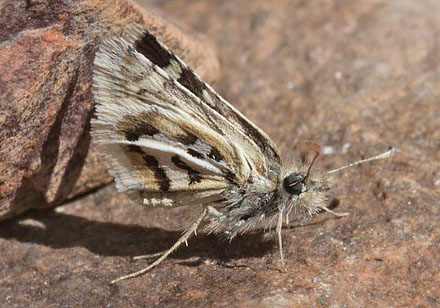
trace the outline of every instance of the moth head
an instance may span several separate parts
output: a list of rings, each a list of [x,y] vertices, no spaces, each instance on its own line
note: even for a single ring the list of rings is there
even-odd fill
[[[311,163],[307,169],[307,172],[301,172],[293,171],[286,174],[282,181],[283,188],[287,194],[291,195],[293,198],[298,197],[305,193],[309,191],[319,190],[324,183],[322,179],[316,179],[311,176],[311,170],[315,161],[320,154],[320,150],[319,146],[315,143],[310,142],[306,142],[306,145],[310,147],[315,153]]]
[[[287,204],[284,208],[288,215],[294,207],[296,214],[307,214],[312,215],[316,213],[321,209],[331,212],[325,205],[328,201],[330,186],[328,181],[332,179],[328,176],[354,166],[376,160],[385,159],[390,157],[399,149],[391,148],[385,152],[378,155],[354,162],[338,168],[329,171],[324,174],[317,172],[311,172],[314,163],[320,152],[320,147],[316,144],[312,142],[306,142],[306,145],[314,151],[315,155],[309,166],[305,169],[303,169],[308,171],[290,171],[286,172],[282,180],[282,186],[286,196],[287,194]],[[342,215],[336,214],[339,216],[344,216]]]
[[[317,158],[320,154],[320,147],[316,144],[312,142],[306,142],[307,146],[312,149],[315,154],[310,164],[301,168],[291,169],[284,173],[282,180],[282,188],[285,202],[282,210],[286,215],[287,220],[307,217],[316,214],[320,209],[325,208],[328,201],[330,187],[326,179],[321,172],[317,171],[312,172],[312,168]]]

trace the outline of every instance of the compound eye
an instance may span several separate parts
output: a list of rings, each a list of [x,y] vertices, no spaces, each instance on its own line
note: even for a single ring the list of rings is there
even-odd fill
[[[294,173],[284,178],[283,183],[284,189],[290,194],[298,195],[302,192],[303,186],[303,182],[302,184],[303,177],[296,173]]]
[[[295,184],[294,185],[289,187],[290,188],[290,192],[288,189],[288,193],[296,195],[298,195],[302,192],[303,184],[300,182],[299,182]]]

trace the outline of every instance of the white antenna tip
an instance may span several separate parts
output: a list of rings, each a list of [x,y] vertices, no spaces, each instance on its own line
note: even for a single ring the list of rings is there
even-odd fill
[[[368,162],[376,160],[386,159],[392,157],[396,152],[400,152],[400,150],[399,149],[394,147],[390,147],[388,151],[382,153],[372,157],[354,162],[344,166],[334,169],[329,171],[328,174],[335,173],[345,169],[351,167]]]

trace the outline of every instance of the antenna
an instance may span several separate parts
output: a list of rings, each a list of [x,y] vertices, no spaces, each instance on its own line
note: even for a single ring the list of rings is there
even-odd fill
[[[307,146],[316,153],[312,160],[307,171],[307,173],[303,180],[305,180],[309,177],[311,170],[312,167],[315,161],[320,154],[321,150],[319,145],[316,143],[310,141],[306,141],[305,144]]]
[[[338,168],[329,171],[327,174],[330,174],[338,172],[350,167],[351,167],[371,161],[385,159],[390,157],[396,152],[399,150],[393,147],[390,147],[389,150],[373,157],[372,157],[354,162]]]

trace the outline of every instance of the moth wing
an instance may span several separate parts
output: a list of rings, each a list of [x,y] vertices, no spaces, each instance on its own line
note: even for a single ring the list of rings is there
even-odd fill
[[[115,177],[117,188],[121,191],[125,191],[133,198],[146,204],[171,206],[185,204],[191,202],[210,202],[220,198],[221,192],[231,185],[240,185],[247,181],[252,170],[265,169],[261,149],[245,131],[237,128],[237,121],[229,121],[219,110],[233,107],[212,107],[179,82],[180,75],[193,73],[185,67],[181,67],[179,60],[162,45],[149,44],[141,48],[139,44],[133,44],[129,38],[113,38],[104,42],[96,55],[94,65],[93,88],[94,97],[97,104],[96,110],[97,118],[92,121],[92,133],[94,140],[103,154],[110,173]],[[138,50],[155,49],[154,56],[146,57]],[[236,120],[242,117],[235,109],[230,109],[228,115],[232,115]],[[169,65],[165,66],[166,59],[165,52],[169,55]],[[159,65],[154,64],[150,58]]]
[[[234,133],[246,137],[246,141],[250,146],[246,145],[247,158],[255,171],[264,176],[271,176],[280,172],[281,161],[280,156],[274,143],[266,133],[255,125],[204,82],[178,57],[171,52],[167,47],[156,38],[144,27],[138,24],[134,24],[127,27],[122,36],[127,42],[154,64],[166,72],[193,95],[200,99],[201,102],[221,116],[222,122],[229,122],[234,128]]]

